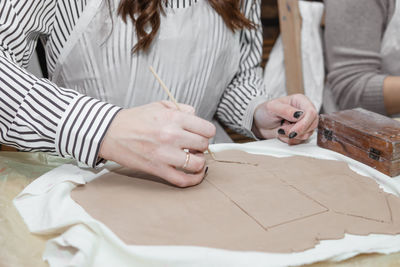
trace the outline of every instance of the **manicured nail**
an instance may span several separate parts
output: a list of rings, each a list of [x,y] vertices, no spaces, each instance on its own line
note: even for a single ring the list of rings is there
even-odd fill
[[[295,132],[291,132],[289,135],[289,139],[292,139],[297,136],[297,133]]]
[[[208,165],[205,170],[205,176],[207,174],[208,170]]]
[[[278,128],[278,134],[283,135],[285,135],[285,133],[284,129],[280,128],[279,130]]]
[[[280,123],[281,127],[284,123],[285,121],[285,119],[282,119]]]
[[[298,118],[304,113],[301,111],[296,111],[293,116],[293,117],[297,119]]]

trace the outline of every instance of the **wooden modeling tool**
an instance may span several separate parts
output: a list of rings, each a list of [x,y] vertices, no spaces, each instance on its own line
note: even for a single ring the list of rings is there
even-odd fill
[[[167,94],[171,100],[176,106],[179,111],[181,111],[181,110],[176,100],[173,96],[170,91],[158,75],[155,71],[151,65],[149,68],[152,73],[160,84],[163,89]],[[245,164],[254,165],[256,166],[257,164],[250,163],[246,162],[235,161],[225,160],[217,160],[215,157],[214,153],[208,148],[207,149],[208,153],[209,153],[213,160],[223,163],[228,163]]]
[[[150,66],[150,70],[160,84],[161,86],[167,94],[171,100],[176,106],[179,111],[181,111],[181,110],[176,100],[173,96],[170,91],[161,79],[157,74],[153,68],[154,67]],[[208,148],[207,149],[208,152],[214,160],[216,160],[214,155],[212,151]]]

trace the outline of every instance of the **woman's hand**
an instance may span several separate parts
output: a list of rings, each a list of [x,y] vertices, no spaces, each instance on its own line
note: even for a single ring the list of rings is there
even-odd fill
[[[123,166],[155,175],[179,187],[185,187],[195,185],[201,182],[205,174],[205,159],[203,152],[208,149],[209,139],[215,135],[216,130],[213,124],[194,115],[194,108],[180,103],[179,107],[183,111],[178,111],[174,104],[168,101],[163,101],[120,111],[111,124],[101,145],[99,156],[116,162]],[[183,149],[188,149],[190,152],[189,157]]]
[[[298,144],[308,139],[312,134],[318,123],[318,114],[312,102],[305,96],[301,94],[296,94],[268,101],[258,106],[255,111],[252,131],[254,132],[257,137],[268,139],[277,137],[284,142],[291,144]]]

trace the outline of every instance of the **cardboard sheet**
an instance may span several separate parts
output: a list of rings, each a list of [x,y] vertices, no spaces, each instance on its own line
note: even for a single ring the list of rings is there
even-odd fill
[[[384,234],[400,234],[400,199],[381,190],[374,180],[356,174],[344,163],[298,156],[287,158],[278,158],[267,156],[249,154],[241,151],[231,150],[217,153],[215,157],[219,159],[249,162],[255,165],[224,163],[208,160],[209,172],[205,180],[198,186],[182,189],[163,183],[160,179],[133,172],[122,168],[106,174],[87,184],[76,188],[71,194],[72,198],[92,216],[106,225],[129,245],[189,245],[248,251],[281,252],[303,251],[313,247],[321,240],[342,238],[344,233],[366,235],[371,233]]]

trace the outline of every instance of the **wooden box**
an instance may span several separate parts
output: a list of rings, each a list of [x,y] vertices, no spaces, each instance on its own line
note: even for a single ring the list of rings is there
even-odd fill
[[[355,109],[337,112],[330,114],[321,114],[318,127],[318,138],[317,142],[318,146],[338,152],[370,166],[392,177],[400,174],[400,122],[376,113],[359,108]]]

